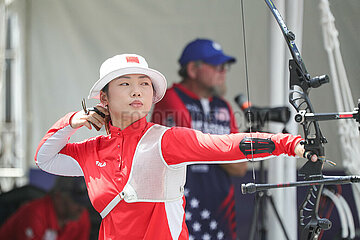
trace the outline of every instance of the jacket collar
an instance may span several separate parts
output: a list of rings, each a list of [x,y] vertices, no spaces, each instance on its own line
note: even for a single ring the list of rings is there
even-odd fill
[[[117,127],[113,126],[112,127],[111,121],[109,124],[110,134],[112,137],[122,135],[127,135],[139,133],[141,132],[147,127],[148,123],[146,119],[146,116],[133,123],[124,129],[121,129]]]

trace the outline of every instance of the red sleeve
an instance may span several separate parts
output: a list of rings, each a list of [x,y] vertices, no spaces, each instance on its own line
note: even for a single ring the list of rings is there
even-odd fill
[[[171,127],[176,126],[187,127],[191,128],[191,119],[189,111],[186,108],[184,104],[173,88],[167,90],[163,99],[155,105],[152,114],[152,122],[162,125]]]
[[[164,159],[169,165],[173,165],[185,163],[196,163],[211,162],[215,163],[236,162],[246,161],[247,159],[245,155],[240,151],[239,144],[244,137],[248,137],[266,139],[271,139],[275,146],[275,150],[271,153],[267,152],[254,154],[254,159],[268,157],[272,155],[276,155],[285,154],[293,156],[296,154],[294,152],[295,146],[303,139],[299,136],[295,136],[288,134],[249,133],[241,133],[225,135],[218,135],[204,134],[199,131],[186,128],[175,127],[166,131],[162,138],[161,147]]]
[[[73,129],[70,125],[70,120],[75,113],[76,112],[71,112],[59,120],[53,125],[40,142],[37,149],[35,156],[35,162],[39,168],[47,172],[58,175],[71,176],[83,176],[83,173],[79,164],[79,158],[78,149],[82,144],[69,144],[68,142],[71,136],[75,133],[77,129]]]

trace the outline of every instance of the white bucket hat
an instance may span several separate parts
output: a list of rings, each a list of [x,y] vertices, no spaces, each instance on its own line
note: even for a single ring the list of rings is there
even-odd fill
[[[94,98],[99,100],[100,96],[100,90],[109,83],[109,82],[118,77],[129,74],[143,74],[147,76],[151,79],[155,92],[153,99],[153,103],[159,102],[163,97],[166,91],[167,87],[167,83],[166,79],[163,74],[153,69],[149,68],[147,62],[142,56],[134,54],[120,54],[122,55],[117,55],[108,59],[101,65],[100,70],[100,77],[98,81],[94,84],[89,93],[88,99]]]

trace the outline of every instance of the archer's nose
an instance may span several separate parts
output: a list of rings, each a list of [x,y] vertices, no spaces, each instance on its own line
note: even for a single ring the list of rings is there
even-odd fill
[[[138,88],[134,88],[131,94],[132,97],[140,97],[142,95],[140,90]]]

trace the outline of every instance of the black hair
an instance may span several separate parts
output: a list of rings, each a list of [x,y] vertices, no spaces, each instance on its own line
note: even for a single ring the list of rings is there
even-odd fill
[[[189,62],[184,65],[183,64],[179,70],[178,69],[178,74],[184,79],[188,78],[189,76],[187,71],[187,67],[189,63],[192,62],[191,60],[190,62]],[[198,67],[200,66],[203,61],[199,60],[196,60],[196,61],[192,61],[194,62],[195,62],[195,66]]]
[[[108,83],[100,90],[102,91],[107,94],[108,94],[109,83]]]
[[[187,64],[182,66],[181,67],[178,71],[179,76],[185,79],[186,78],[188,77],[187,68]]]

